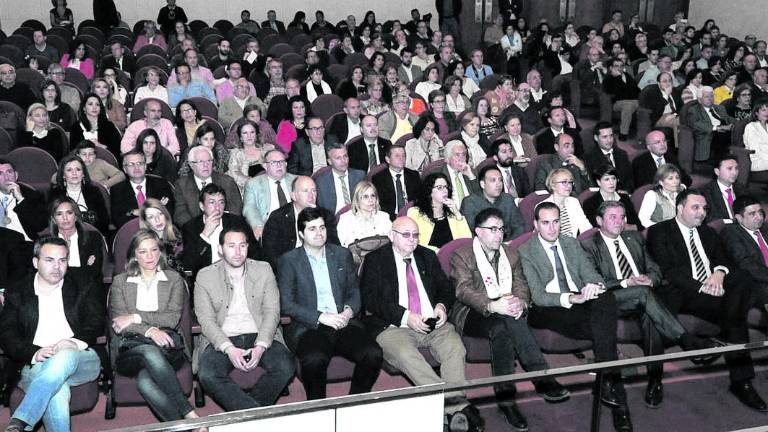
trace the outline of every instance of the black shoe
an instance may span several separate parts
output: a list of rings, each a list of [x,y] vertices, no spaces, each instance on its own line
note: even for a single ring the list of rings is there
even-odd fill
[[[729,390],[745,405],[758,411],[764,412],[768,411],[765,401],[760,396],[754,388],[750,380],[746,380],[744,381],[731,383]]]
[[[690,348],[682,347],[686,350],[693,350],[714,348],[728,345],[726,343],[714,338],[705,338],[693,337],[691,342],[685,344],[691,346]],[[722,354],[713,354],[711,355],[707,355],[691,358],[691,362],[696,365],[708,365],[714,363]]]
[[[624,407],[614,408],[612,411],[613,421],[614,427],[617,432],[632,432],[633,428],[628,408],[625,405]]]
[[[570,393],[568,390],[553,378],[540,380],[534,383],[535,389],[538,395],[539,395],[546,401],[552,403],[561,402],[569,399]]]
[[[622,384],[616,382],[612,379],[604,378],[601,387],[601,401],[605,404],[612,407],[618,407],[626,404],[626,394]]]
[[[528,426],[527,422],[525,418],[514,403],[510,404],[499,405],[499,410],[501,411],[512,430],[516,432],[523,432],[528,431]]]
[[[663,399],[663,385],[661,379],[649,379],[646,389],[644,399],[646,406],[650,408],[658,408],[661,403]]]
[[[469,432],[480,432],[484,431],[485,422],[483,418],[482,418],[478,409],[472,405],[468,405],[459,412],[465,416],[468,422],[469,428]]]

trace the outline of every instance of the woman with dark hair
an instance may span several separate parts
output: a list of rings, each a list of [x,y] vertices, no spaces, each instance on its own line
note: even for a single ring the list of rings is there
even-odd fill
[[[160,200],[153,198],[147,198],[139,210],[139,225],[140,229],[147,229],[152,231],[157,235],[160,240],[162,250],[165,255],[168,267],[176,271],[180,274],[184,273],[182,256],[183,248],[183,243],[180,231],[174,226],[171,215],[164,203]]]
[[[69,196],[58,196],[49,203],[49,231],[51,235],[65,239],[69,245],[68,265],[67,272],[80,275],[97,283],[98,286],[102,286],[102,265],[104,258],[105,241],[103,236],[98,232],[86,228],[82,223],[80,211],[77,204]]]
[[[339,64],[343,64],[346,56],[351,54],[357,52],[354,42],[354,37],[349,32],[345,32],[341,37],[340,43],[335,47],[331,47],[331,53],[335,58]]]
[[[356,36],[353,41],[353,48],[358,52],[364,52],[365,48],[369,46],[371,41],[371,35],[373,31],[373,27],[363,24],[358,27]]]
[[[169,268],[161,248],[161,241],[153,231],[142,229],[136,233],[129,244],[126,269],[125,273],[116,276],[110,290],[109,303],[109,315],[111,319],[111,327],[115,334],[110,341],[113,362],[118,373],[131,377],[137,377],[139,392],[161,421],[168,421],[198,418],[197,414],[181,388],[175,373],[191,358],[191,341],[185,339],[180,328],[180,322],[187,293],[187,288],[181,275]]]
[[[717,39],[714,50],[714,55],[723,58],[723,66],[725,66],[726,60],[728,55],[730,51],[730,48],[728,44],[728,35],[721,34]]]
[[[655,186],[644,195],[638,214],[639,219],[641,224],[647,228],[659,222],[674,218],[676,214],[676,201],[678,193],[686,187],[681,181],[680,170],[674,164],[665,164],[658,167],[654,177]]]
[[[118,69],[111,67],[105,67],[101,72],[101,77],[105,79],[110,87],[112,91],[112,97],[117,101],[124,106],[128,96],[128,92],[123,86],[120,82],[118,75]]]
[[[743,120],[750,120],[752,116],[752,88],[750,83],[744,83],[735,87],[733,94],[731,99],[725,101],[723,105],[728,115],[736,119],[736,121]]]
[[[67,0],[51,0],[53,7],[49,13],[50,23],[51,27],[64,27],[68,28],[74,32],[74,22],[72,10],[67,7],[68,5]]]
[[[296,12],[292,21],[288,24],[288,28],[294,27],[302,30],[305,34],[309,34],[310,32],[309,26],[306,23],[306,14],[302,11]]]
[[[513,113],[502,117],[501,123],[505,133],[498,138],[508,139],[512,148],[513,158],[514,163],[524,167],[528,165],[531,160],[538,155],[531,135],[522,132],[522,119],[517,115]]]
[[[276,142],[276,132],[268,121],[262,118],[261,107],[255,104],[247,104],[243,110],[243,117],[238,119],[231,125],[224,144],[225,148],[230,149],[237,148],[239,137],[237,130],[240,124],[246,121],[250,121],[254,123],[258,126],[258,141],[264,144],[270,144],[274,145]]]
[[[39,103],[34,103],[27,109],[26,131],[20,134],[20,141],[18,147],[36,147],[46,151],[58,162],[69,149],[65,147],[66,141],[66,137],[63,131],[53,126],[49,120],[47,110],[45,106]]]
[[[214,156],[214,164],[213,168],[215,172],[222,174],[227,173],[227,166],[230,156],[229,150],[222,144],[216,141],[215,129],[207,123],[203,123],[196,131],[190,146],[185,149],[181,158],[181,165],[178,173],[179,177],[183,177],[187,176],[191,173],[191,169],[189,165],[188,156],[190,150],[195,147],[201,145],[210,149]]]
[[[72,108],[67,104],[61,102],[61,96],[58,85],[52,80],[47,79],[40,83],[40,92],[42,95],[43,102],[46,107],[50,121],[57,124],[63,128],[66,132],[70,132],[76,121],[76,115]]]
[[[426,165],[437,160],[445,158],[445,146],[439,135],[439,126],[436,119],[428,113],[423,113],[413,127],[413,137],[405,143],[406,157],[406,162],[405,166],[410,169],[421,172]]]
[[[726,57],[726,61],[724,67],[725,70],[729,72],[739,69],[742,65],[743,58],[747,52],[747,47],[743,43],[739,43],[730,47],[730,48]]]
[[[144,130],[138,135],[134,149],[143,153],[145,157],[146,167],[146,174],[150,174],[159,176],[173,183],[177,180],[177,165],[171,154],[162,148],[158,134],[154,129],[149,128]]]
[[[518,17],[515,23],[516,29],[518,33],[519,33],[521,37],[524,43],[530,37],[531,33],[527,21],[524,17]]]
[[[114,98],[113,90],[108,81],[103,78],[95,78],[91,85],[92,92],[100,98],[107,117],[122,134],[127,126],[127,116],[125,107],[118,100]]]
[[[755,172],[766,172],[768,169],[768,101],[763,99],[756,102],[749,124],[745,126],[743,139],[745,148],[751,151],[749,156],[751,161],[750,171]]]
[[[470,101],[468,97],[462,93],[463,79],[454,75],[446,76],[442,89],[446,96],[446,110],[457,115],[469,109],[470,107]]]
[[[414,206],[408,210],[407,215],[417,223],[419,234],[419,244],[437,251],[448,242],[460,238],[471,238],[472,236],[468,223],[460,212],[457,204],[452,198],[452,188],[450,182],[445,174],[439,172],[427,175],[422,184]]]
[[[75,38],[70,45],[69,51],[62,56],[60,63],[63,67],[76,69],[83,73],[88,80],[93,79],[95,69],[93,59],[89,58],[85,42],[78,38]]]
[[[714,87],[714,103],[717,105],[732,99],[738,78],[739,73],[736,71],[731,71],[729,72],[723,72],[723,78],[719,86]]]
[[[192,35],[190,30],[185,21],[177,20],[174,24],[173,28],[168,36],[167,41],[169,52],[176,46],[181,44],[185,39],[194,39],[193,35]]]
[[[386,63],[383,68],[383,80],[389,89],[390,93],[396,93],[400,86],[401,82],[398,76],[398,66],[393,63]]]
[[[632,230],[638,229],[642,230],[644,226],[641,225],[630,196],[626,192],[617,190],[617,176],[616,169],[608,163],[594,170],[593,175],[599,190],[583,202],[582,207],[584,213],[589,221],[593,226],[597,226],[596,221],[597,210],[604,201],[617,201],[622,203],[625,208],[626,222],[626,228]]]
[[[445,67],[445,71],[443,76],[444,82],[451,76],[457,77],[462,82],[461,89],[462,93],[468,98],[472,98],[476,92],[480,90],[479,86],[475,82],[475,81],[465,76],[465,67],[462,62],[454,60],[450,62],[448,66]]]
[[[247,181],[253,177],[264,171],[263,162],[265,153],[270,150],[274,149],[274,145],[260,142],[258,138],[259,134],[259,126],[255,123],[247,120],[237,128],[238,140],[238,147],[232,150],[229,157],[227,174],[234,179],[242,191]]]
[[[439,82],[439,71],[435,65],[430,65],[423,71],[423,80],[416,85],[414,91],[426,101],[429,99],[429,95],[432,91],[441,89],[441,85]]]
[[[383,70],[386,60],[386,58],[382,52],[374,51],[368,61],[368,75],[373,74],[382,75],[384,74]]]
[[[91,181],[85,164],[78,156],[71,154],[62,158],[56,176],[56,183],[49,189],[47,202],[51,204],[55,198],[69,197],[76,203],[82,216],[81,220],[94,226],[102,233],[108,233],[109,219],[105,200],[100,190]]]
[[[482,137],[479,132],[480,128],[480,118],[475,114],[471,112],[463,116],[460,122],[461,128],[460,139],[466,146],[468,158],[468,163],[473,170],[482,162],[486,159],[489,147],[489,142]]]
[[[477,97],[472,104],[471,110],[480,118],[480,133],[489,143],[490,140],[501,128],[497,117],[491,115],[490,111],[491,109],[489,101],[484,97]]]
[[[367,86],[365,82],[365,72],[363,66],[359,65],[356,65],[351,67],[351,68],[346,79],[340,82],[336,89],[336,94],[343,100],[353,97],[358,98],[367,92]]]
[[[371,29],[375,28],[377,24],[375,12],[371,10],[367,10],[365,14],[361,25],[366,25],[370,27]]]
[[[179,143],[181,153],[183,154],[193,141],[197,131],[205,122],[200,112],[197,108],[195,103],[188,99],[183,99],[177,106],[174,123],[176,127],[176,136]]]
[[[287,117],[278,124],[276,135],[276,144],[280,146],[286,154],[289,154],[293,143],[298,139],[306,136],[305,125],[306,117],[309,112],[309,108],[303,97],[298,95],[289,98],[290,111]]]
[[[694,69],[687,73],[681,96],[682,101],[684,104],[695,100],[699,100],[701,96],[701,92],[703,85],[703,71],[699,69]]]
[[[72,129],[70,135],[70,142],[74,143],[78,143],[85,140],[104,146],[115,156],[119,159],[121,154],[120,149],[121,137],[120,133],[113,123],[109,121],[101,100],[96,94],[90,93],[85,95],[78,111],[78,120]]]
[[[315,64],[308,67],[308,71],[309,79],[304,86],[301,87],[301,96],[305,98],[310,104],[319,96],[325,94],[333,94],[332,90],[329,84],[324,79],[324,72],[320,65]]]
[[[711,28],[717,25],[714,19],[707,19],[704,23],[702,27],[697,33],[699,37],[705,33],[710,33]]]
[[[439,131],[440,138],[446,141],[446,137],[453,132],[459,130],[459,125],[454,114],[445,110],[446,106],[446,96],[441,90],[435,90],[430,93],[428,98],[429,106],[429,112],[436,120],[439,126],[440,133]]]
[[[703,85],[714,87],[720,83],[724,78],[724,74],[722,64],[722,59],[717,56],[713,56],[707,61],[708,69],[704,71],[703,78]]]

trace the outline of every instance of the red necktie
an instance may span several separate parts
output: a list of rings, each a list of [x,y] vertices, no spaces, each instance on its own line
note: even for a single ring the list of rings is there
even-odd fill
[[[729,209],[728,209],[730,214],[732,211],[734,199],[732,188],[731,189],[730,187],[725,190],[727,194],[727,197],[726,197]]]
[[[411,258],[405,258],[404,261],[406,264],[406,278],[408,293],[408,309],[415,314],[421,315],[421,306],[416,277],[411,264]]]
[[[763,256],[764,262],[767,267],[768,265],[768,247],[766,244],[760,231],[755,231],[752,233],[756,236],[758,243],[759,247]]]
[[[139,206],[143,205],[143,202],[144,204],[146,198],[142,190],[142,186],[140,186],[142,185],[136,186],[137,191],[136,198]]]

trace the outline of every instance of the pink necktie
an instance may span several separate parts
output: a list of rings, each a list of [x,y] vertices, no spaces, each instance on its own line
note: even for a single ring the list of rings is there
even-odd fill
[[[405,258],[404,261],[406,264],[406,278],[408,293],[408,310],[416,314],[421,315],[421,308],[417,282],[411,263],[412,258]]]
[[[727,197],[726,197],[729,208],[729,213],[732,211],[734,199],[732,188],[731,189],[730,187],[725,190],[727,194]]]
[[[136,186],[137,190],[137,193],[136,198],[139,206],[143,205],[143,202],[144,204],[146,198],[142,190],[142,186],[138,185],[140,186]]]
[[[757,239],[759,247],[763,256],[764,262],[767,267],[768,265],[768,247],[765,242],[763,238],[763,237],[759,231],[755,231],[753,232]]]

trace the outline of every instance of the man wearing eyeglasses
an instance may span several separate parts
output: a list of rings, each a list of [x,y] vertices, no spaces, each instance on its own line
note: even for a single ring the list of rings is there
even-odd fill
[[[441,268],[436,255],[430,249],[418,245],[419,231],[415,221],[406,216],[395,219],[390,233],[391,247],[381,247],[366,256],[362,269],[361,284],[363,303],[367,307],[369,326],[382,349],[385,360],[400,370],[416,385],[425,385],[445,382],[449,384],[462,383],[465,379],[465,348],[458,333],[448,319],[447,313],[455,299],[454,288]],[[465,430],[468,422],[470,431],[482,430],[484,422],[477,409],[468,402],[463,392],[446,392],[446,411],[450,430]],[[418,348],[428,348],[440,362],[440,376],[420,353]],[[463,423],[464,429],[457,429]]]
[[[228,90],[230,95],[221,101],[218,112],[219,116],[219,121],[224,129],[228,130],[232,124],[243,116],[244,108],[249,105],[256,105],[262,117],[266,111],[266,106],[261,99],[256,96],[252,84],[245,78],[239,78],[231,84],[230,80],[226,80],[222,86],[229,85],[234,85]],[[222,97],[222,93],[219,93],[217,88],[217,94]],[[235,68],[240,66],[231,66]]]
[[[261,238],[266,221],[271,213],[291,201],[291,186],[296,176],[287,172],[287,165],[286,156],[281,149],[277,148],[267,152],[264,157],[264,164],[266,175],[258,175],[247,181],[244,191],[244,203],[243,214],[251,227],[257,240]]]
[[[174,73],[178,78],[178,82],[173,86],[168,86],[169,104],[174,110],[182,100],[193,97],[202,97],[206,98],[215,104],[217,101],[213,91],[209,84],[203,81],[197,80],[192,77],[191,67],[186,62],[176,66]]]
[[[506,228],[501,210],[488,208],[479,212],[473,219],[475,237],[472,243],[457,249],[451,256],[451,278],[456,287],[457,300],[451,311],[450,321],[456,326],[458,332],[468,336],[491,339],[491,368],[494,376],[511,374],[515,373],[515,363],[518,358],[526,371],[545,370],[548,366],[528,326],[527,315],[530,299],[530,292],[523,274],[518,251],[508,245],[501,246]],[[515,404],[516,389],[514,383],[500,383],[493,387],[500,409],[513,430],[527,430],[527,422]],[[547,402],[557,402],[569,398],[569,392],[551,377],[534,381],[535,389]]]
[[[4,63],[0,65],[0,101],[9,101],[21,107],[25,112],[32,103],[35,102],[35,96],[27,85],[16,80],[16,70],[14,66],[8,63]]]
[[[297,139],[292,146],[288,161],[288,171],[293,174],[310,176],[315,172],[327,165],[325,148],[334,145],[337,141],[336,137],[332,135],[325,136],[325,128],[322,120],[318,117],[311,117],[307,122],[306,130],[307,136]]]
[[[119,229],[122,225],[139,215],[139,207],[149,198],[155,198],[164,204],[170,215],[174,213],[174,199],[170,184],[167,180],[157,177],[146,177],[146,162],[144,153],[140,150],[133,150],[123,155],[123,169],[127,178],[110,189],[111,212],[113,225]]]
[[[577,198],[580,193],[589,188],[592,183],[585,163],[575,155],[574,139],[569,134],[563,133],[555,137],[555,154],[545,155],[540,159],[536,167],[534,179],[534,191],[547,190],[546,179],[551,171],[558,168],[564,168],[571,172],[573,179],[573,186],[571,195]]]
[[[80,92],[75,88],[71,86],[62,85],[65,77],[64,67],[57,63],[52,63],[48,68],[47,73],[47,77],[53,81],[59,86],[59,90],[62,102],[67,104],[76,112],[78,112],[80,106],[81,100]],[[4,83],[5,76],[2,76],[3,80],[1,81]],[[0,73],[2,70],[2,65],[0,65]],[[0,87],[0,95],[2,95],[2,90]],[[2,88],[7,85],[2,84]],[[33,97],[30,92],[30,97],[35,98]],[[2,100],[2,96],[0,96],[0,100]],[[26,107],[21,106],[26,110]],[[13,78],[15,79],[15,74]]]

